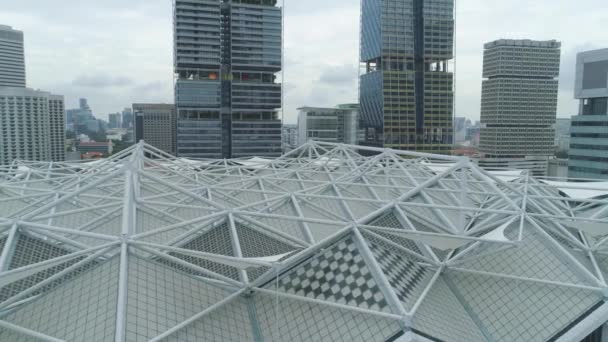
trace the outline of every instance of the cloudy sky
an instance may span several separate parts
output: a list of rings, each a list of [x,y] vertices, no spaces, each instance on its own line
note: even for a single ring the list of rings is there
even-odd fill
[[[27,80],[28,86],[66,95],[66,107],[76,107],[78,97],[87,97],[97,117],[107,119],[107,113],[118,111],[134,102],[173,102],[171,0],[5,0],[1,4],[0,23],[25,31]],[[567,117],[576,113],[576,102],[572,99],[573,75],[576,52],[608,47],[606,28],[608,21],[608,7],[603,0],[457,0],[457,115],[478,118],[480,101],[482,49],[485,42],[502,38],[556,39],[562,42],[562,61],[558,117]],[[285,121],[295,122],[296,108],[303,105],[328,106],[357,100],[359,0],[286,0]]]

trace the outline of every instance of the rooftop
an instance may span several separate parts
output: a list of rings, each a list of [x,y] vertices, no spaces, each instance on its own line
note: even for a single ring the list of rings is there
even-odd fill
[[[107,159],[84,163],[15,162],[0,169],[0,341],[23,341],[35,338],[57,341],[424,341],[579,341],[607,321],[608,231],[608,183],[557,183],[538,180],[522,172],[485,172],[465,158],[316,142],[308,143],[277,159],[194,160],[174,158],[142,142]],[[361,156],[361,149],[379,153],[374,156]]]

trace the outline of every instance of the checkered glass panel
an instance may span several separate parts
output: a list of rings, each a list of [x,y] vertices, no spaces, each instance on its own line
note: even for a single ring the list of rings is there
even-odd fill
[[[390,312],[390,308],[372,276],[364,260],[358,251],[352,238],[348,237],[336,243],[325,251],[280,278],[279,283],[279,291],[368,309]],[[272,288],[275,283],[271,283],[267,287]]]

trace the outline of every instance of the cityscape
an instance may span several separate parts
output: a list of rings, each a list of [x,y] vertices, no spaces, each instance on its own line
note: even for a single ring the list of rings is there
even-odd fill
[[[581,42],[570,42],[577,28],[561,24],[582,16],[572,0],[562,0],[555,17],[536,21],[545,4],[458,2],[454,0],[374,0],[298,3],[282,0],[166,0],[164,4],[109,2],[90,18],[105,24],[98,35],[86,24],[72,33],[36,22],[62,11],[29,1],[7,5],[7,15],[0,14],[0,341],[337,341],[422,342],[515,341],[600,342],[608,340],[608,39],[585,33],[600,30],[608,14],[608,6],[600,3],[580,29]],[[110,45],[83,56],[81,65],[58,68],[80,50],[69,48],[109,37]],[[502,14],[518,23],[496,23],[480,14]],[[47,75],[78,75],[71,80],[39,81]],[[75,2],[65,15],[92,6]],[[127,39],[133,47],[110,46]],[[58,55],[47,54],[49,44]]]

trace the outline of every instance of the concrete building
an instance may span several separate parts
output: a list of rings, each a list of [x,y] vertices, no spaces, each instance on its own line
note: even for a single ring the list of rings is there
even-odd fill
[[[338,143],[356,144],[358,136],[359,107],[356,105],[339,105],[334,108],[306,107],[298,108],[298,147],[310,140]]]
[[[289,152],[294,149],[298,146],[298,124],[284,124],[282,128],[282,139],[283,153]]]
[[[392,0],[362,0],[360,58],[363,68],[360,80],[360,89],[361,119],[366,132],[363,145],[449,154],[452,148],[453,138],[453,73],[448,70],[449,61],[453,59],[454,0],[414,1]]]
[[[61,161],[65,160],[64,143],[64,110],[63,97],[34,89],[15,87],[0,87],[0,164],[8,164],[17,159],[37,161]]]
[[[50,149],[50,160],[55,161],[64,161],[66,157],[65,152],[66,152],[65,143],[65,110],[64,97],[57,95],[49,95],[48,98],[49,125]]]
[[[281,124],[277,111],[281,106],[281,85],[276,82],[276,75],[281,71],[282,19],[282,9],[276,6],[276,1],[264,0],[231,1],[223,0],[195,1],[189,0],[174,0],[174,44],[175,102],[177,110],[177,154],[184,157],[215,158],[244,157],[253,155],[270,157],[281,155]]]
[[[557,118],[555,126],[555,140],[554,144],[558,152],[569,152],[570,137],[571,119],[561,118]]]
[[[24,39],[22,31],[14,30],[11,26],[0,25],[0,87],[25,87],[26,85],[25,63],[24,54]]]
[[[572,117],[569,161],[569,178],[578,178],[608,179],[608,49],[580,52],[577,57],[575,88],[575,98],[580,100],[579,115]]]
[[[488,168],[511,168],[531,170],[535,175],[546,175],[548,158],[554,154],[554,142],[555,138],[554,127],[556,116],[561,43],[553,41],[512,40],[502,39],[485,44],[482,87],[480,149],[482,156],[479,165]]]
[[[146,104],[140,103],[138,104],[133,104],[133,112],[135,116],[135,142],[143,140],[147,143],[167,153],[176,155],[176,113],[174,104]]]

